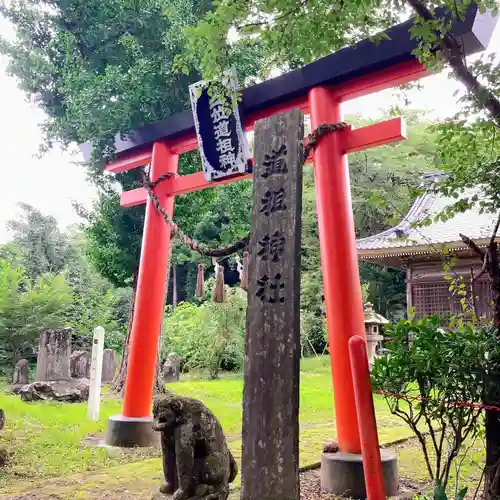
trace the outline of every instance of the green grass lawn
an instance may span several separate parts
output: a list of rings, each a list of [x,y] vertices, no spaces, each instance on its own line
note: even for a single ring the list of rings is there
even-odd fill
[[[93,477],[117,477],[131,475],[149,481],[146,487],[151,487],[151,481],[157,483],[161,475],[161,468],[158,449],[111,450],[89,446],[84,440],[87,436],[103,436],[109,415],[121,413],[121,402],[106,392],[102,399],[100,420],[96,422],[87,421],[87,404],[32,403],[27,404],[20,401],[19,397],[0,393],[0,407],[6,412],[7,423],[0,435],[0,447],[6,447],[12,456],[10,467],[0,471],[0,489],[10,495],[27,490],[39,484],[46,484],[47,479],[94,471],[99,471]],[[300,465],[308,465],[319,460],[323,441],[334,438],[336,434],[334,418],[330,368],[328,357],[304,359],[301,366],[300,439]],[[205,402],[220,419],[236,458],[240,458],[241,440],[241,405],[243,384],[241,376],[226,375],[222,379],[213,381],[190,378],[170,385],[170,389],[180,394],[198,398]],[[376,396],[375,401],[381,444],[412,436],[402,421],[391,415],[383,398]]]

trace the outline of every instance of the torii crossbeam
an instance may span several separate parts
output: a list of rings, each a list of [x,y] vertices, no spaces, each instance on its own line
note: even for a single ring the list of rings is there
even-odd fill
[[[344,452],[361,453],[348,349],[349,339],[355,335],[364,336],[364,320],[351,200],[349,174],[346,157],[349,153],[405,139],[402,119],[396,118],[355,130],[348,129],[322,137],[313,155],[323,278],[339,447]],[[341,103],[388,88],[417,80],[429,74],[411,53],[417,44],[409,38],[409,21],[392,28],[386,32],[390,40],[383,39],[379,45],[367,40],[328,56],[298,70],[249,88],[243,92],[242,112],[246,129],[251,130],[258,119],[296,108],[310,114],[312,127],[341,120]],[[170,229],[148,199],[145,189],[141,188],[122,193],[121,204],[127,207],[147,203],[135,308],[130,343],[130,350],[122,416],[111,417],[108,428],[107,443],[115,445],[149,445],[152,439],[149,423],[159,337],[164,305],[164,293],[170,241]],[[159,200],[173,217],[175,196],[252,177],[246,175],[215,183],[206,181],[202,172],[181,176],[177,174],[178,155],[198,148],[191,111],[185,112],[142,128],[123,139],[116,139],[117,160],[107,165],[106,171],[118,173],[151,163],[151,181],[168,172],[175,175],[155,187]],[[456,23],[452,32],[462,44],[466,55],[486,49],[496,22],[488,14],[480,15],[473,6],[463,22]],[[90,157],[91,147],[83,145],[82,150],[86,159]]]

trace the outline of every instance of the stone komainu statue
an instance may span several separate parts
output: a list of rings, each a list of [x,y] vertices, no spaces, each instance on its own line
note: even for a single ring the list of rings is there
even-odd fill
[[[173,352],[169,354],[163,366],[163,376],[164,380],[168,382],[177,381],[180,379],[180,367],[182,358]]]
[[[159,489],[163,494],[174,493],[173,500],[227,500],[229,493],[229,485],[237,475],[237,465],[229,449],[220,423],[210,410],[200,401],[169,393],[155,398],[153,406],[153,428],[161,433],[161,438],[165,484]]]

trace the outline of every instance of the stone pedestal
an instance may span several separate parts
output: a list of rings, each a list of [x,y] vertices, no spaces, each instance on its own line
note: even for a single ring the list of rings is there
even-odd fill
[[[381,335],[366,334],[367,352],[370,372],[372,368],[375,360],[376,355],[376,351],[378,344],[385,338]]]
[[[117,362],[117,357],[115,351],[111,349],[104,349],[103,354],[102,375],[101,382],[105,384],[113,381],[116,372]]]
[[[12,384],[11,389],[11,393],[18,394],[21,388],[25,385],[30,384],[30,373],[29,362],[25,359],[20,359],[16,364],[14,370]]]
[[[340,452],[335,453],[323,453],[321,464],[321,484],[322,490],[336,495],[360,499],[366,499],[366,493],[362,459],[361,455],[356,455]],[[397,463],[397,455],[389,450],[381,450],[382,466],[383,471],[385,488],[387,497],[391,497],[397,495],[399,487]]]
[[[106,445],[121,447],[140,447],[159,446],[160,442],[160,433],[154,431],[152,427],[153,417],[135,418],[131,418],[120,415],[110,416],[108,423],[105,441]]]
[[[90,378],[90,353],[83,351],[74,351],[71,355],[70,361],[70,365],[71,377],[79,379],[82,378]]]

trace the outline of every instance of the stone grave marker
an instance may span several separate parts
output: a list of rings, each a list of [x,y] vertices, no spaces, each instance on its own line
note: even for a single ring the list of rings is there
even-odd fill
[[[101,383],[109,383],[113,381],[116,372],[117,364],[117,357],[115,351],[111,349],[104,349],[103,354],[102,376]]]
[[[87,401],[89,396],[89,381],[86,379],[70,379],[47,381],[38,381],[24,386],[20,389],[19,393],[21,400],[25,402],[38,401],[55,401],[71,403]]]
[[[242,470],[242,500],[273,500],[278,499],[299,500],[299,373],[300,351],[300,266],[303,144],[304,128],[302,114],[298,109],[257,121],[255,128],[255,145],[253,179],[253,200],[249,271],[248,300],[245,345]]]
[[[25,359],[20,359],[16,364],[14,370],[11,391],[16,395],[22,387],[30,383],[30,373],[29,362]]]
[[[70,366],[71,374],[72,378],[89,378],[90,374],[90,353],[83,351],[74,351],[71,355],[70,362]]]
[[[47,330],[40,335],[36,374],[36,381],[47,381],[66,380],[71,378],[70,366],[71,346],[72,328],[65,328],[56,330]]]

